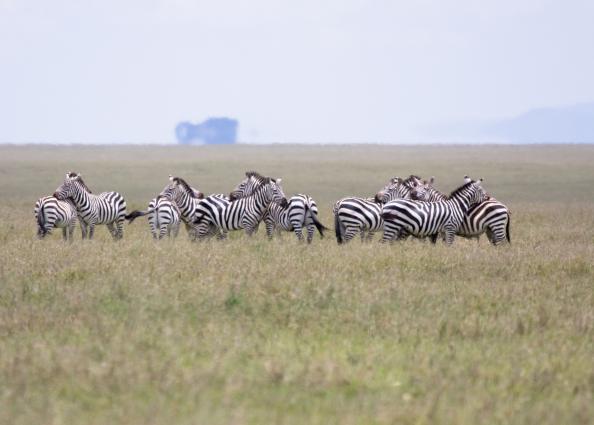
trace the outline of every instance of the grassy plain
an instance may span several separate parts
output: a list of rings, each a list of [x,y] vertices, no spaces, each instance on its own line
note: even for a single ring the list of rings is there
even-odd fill
[[[594,146],[417,147],[361,146],[83,147],[0,146],[0,424],[219,424],[373,424],[494,423],[585,424],[594,422]],[[126,197],[130,209],[142,207],[167,183],[167,174],[180,175],[205,192],[229,192],[249,168],[284,178],[285,193],[307,192],[319,202],[322,222],[332,228],[331,204],[343,195],[373,195],[392,175],[436,175],[438,189],[454,190],[464,174],[484,178],[486,189],[512,209],[512,245],[495,248],[486,243],[456,239],[452,248],[415,241],[388,246],[355,242],[338,247],[332,233],[308,246],[298,244],[291,234],[269,243],[262,229],[252,240],[238,233],[225,242],[190,243],[182,230],[177,241],[152,242],[146,222],[139,220],[125,229],[124,240],[114,244],[103,227],[96,230],[96,240],[63,244],[58,231],[45,241],[36,241],[32,209],[37,197],[54,192],[67,170],[81,171],[93,191],[118,190]]]

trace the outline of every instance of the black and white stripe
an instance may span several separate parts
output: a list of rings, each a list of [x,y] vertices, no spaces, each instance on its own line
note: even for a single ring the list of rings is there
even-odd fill
[[[452,244],[455,235],[459,230],[469,209],[486,199],[485,191],[481,186],[482,179],[478,181],[466,183],[451,194],[448,200],[433,202],[406,200],[394,200],[384,205],[382,215],[384,222],[384,231],[383,242],[393,240],[405,234],[421,237],[443,234],[446,244]]]
[[[479,239],[481,234],[486,233],[489,240],[493,245],[498,245],[506,241],[511,242],[509,229],[510,225],[510,213],[508,208],[503,204],[491,196],[488,199],[476,205],[468,210],[458,231],[456,236]],[[442,201],[448,199],[448,196],[434,188],[434,176],[429,181],[424,183],[425,191],[429,202]],[[471,182],[468,176],[464,176],[465,183]],[[418,199],[413,189],[412,199]],[[432,238],[435,242],[436,235]]]
[[[264,219],[266,226],[267,236],[271,239],[275,230],[293,231],[297,237],[299,241],[303,240],[302,228],[307,228],[307,242],[311,243],[316,227],[323,239],[323,231],[328,229],[319,221],[317,204],[309,195],[299,194],[292,197],[287,202],[272,202],[265,214]]]
[[[485,232],[491,244],[498,245],[506,241],[511,244],[510,231],[510,214],[509,210],[505,205],[490,196],[487,200],[473,207],[468,211],[458,232],[457,235],[468,238],[478,238]]]
[[[204,195],[198,190],[189,185],[185,180],[179,177],[170,176],[169,177],[170,182],[162,191],[159,195],[174,202],[177,206],[180,214],[180,218],[184,223],[187,231],[191,238],[195,237],[195,227],[193,223],[196,217],[197,208],[200,202],[204,199]]]
[[[383,229],[383,220],[381,216],[383,204],[392,200],[401,198],[410,199],[411,192],[413,188],[418,188],[421,184],[420,178],[412,175],[405,180],[398,177],[392,178],[388,184],[376,194],[375,198],[364,198],[354,197],[344,198],[336,202],[333,209],[333,213],[335,218],[335,232],[338,244],[350,241],[357,233],[361,233],[361,241],[371,241],[376,231]],[[420,188],[418,189],[419,197],[422,193]]]
[[[75,206],[70,199],[60,200],[53,196],[46,196],[37,200],[35,204],[34,211],[36,221],[38,228],[37,235],[40,239],[51,233],[52,229],[57,228],[62,228],[63,240],[72,240],[75,227],[78,221],[78,215]]]
[[[265,212],[273,201],[282,202],[284,198],[284,194],[280,186],[281,179],[274,180],[268,177],[259,177],[262,181],[253,194],[234,201],[231,201],[214,196],[206,197],[198,206],[197,218],[194,222],[198,225],[197,234],[198,238],[203,238],[209,235],[209,227],[213,225],[217,227],[222,234],[222,238],[226,237],[226,232],[233,230],[245,229],[246,233],[250,235],[255,231]]]
[[[274,183],[282,189],[280,185],[280,179],[278,180],[272,177],[266,177],[255,171],[247,171],[244,178],[229,195],[229,200],[233,201],[253,194],[257,189],[263,185],[266,178],[270,179]]]
[[[176,203],[163,195],[160,195],[156,198],[152,199],[149,203],[147,210],[143,211],[136,210],[124,217],[131,223],[138,217],[147,215],[149,226],[154,239],[161,239],[165,236],[174,237],[178,235],[181,217],[180,211]]]
[[[68,172],[63,184],[55,190],[54,196],[60,200],[71,199],[77,209],[81,226],[83,240],[87,237],[87,228],[89,240],[93,238],[95,225],[105,224],[114,238],[120,240],[123,236],[123,228],[124,218],[126,214],[126,204],[122,195],[116,192],[105,192],[98,195],[93,195],[82,179],[81,175],[74,172]]]

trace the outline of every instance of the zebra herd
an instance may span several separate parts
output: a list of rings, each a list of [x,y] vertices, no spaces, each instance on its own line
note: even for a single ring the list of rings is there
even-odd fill
[[[79,173],[68,172],[63,183],[56,189],[53,195],[40,198],[34,206],[39,238],[43,238],[54,228],[62,228],[64,240],[72,240],[75,226],[79,221],[83,238],[93,239],[95,225],[105,224],[115,239],[122,239],[125,220],[131,223],[138,217],[147,216],[153,238],[177,237],[182,221],[192,241],[214,237],[225,240],[229,231],[244,229],[249,236],[257,231],[260,223],[264,221],[268,238],[272,239],[275,232],[285,231],[294,232],[298,240],[303,241],[303,229],[307,232],[306,241],[311,244],[316,228],[322,237],[327,229],[318,218],[318,206],[309,195],[299,194],[287,199],[281,185],[282,179],[264,176],[254,171],[247,171],[245,177],[229,195],[215,194],[207,196],[180,177],[169,176],[169,181],[162,191],[149,202],[147,209],[126,214],[126,204],[122,195],[116,192],[106,192],[96,195],[91,192]],[[375,232],[383,231],[382,242],[390,242],[411,237],[428,238],[434,243],[441,237],[447,245],[451,244],[455,236],[478,238],[483,232],[494,245],[509,241],[510,212],[506,206],[488,195],[482,187],[482,179],[474,181],[464,175],[464,183],[448,196],[435,189],[433,177],[427,181],[412,175],[405,179],[394,177],[372,198],[346,197],[336,202],[333,207],[336,240],[339,244],[346,243],[360,233],[361,241],[372,241]]]

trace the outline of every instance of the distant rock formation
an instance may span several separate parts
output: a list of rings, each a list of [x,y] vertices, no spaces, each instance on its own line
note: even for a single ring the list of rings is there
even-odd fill
[[[234,144],[237,140],[238,121],[234,119],[223,117],[217,118],[210,118],[199,124],[193,124],[190,122],[180,122],[175,129],[176,137],[179,144]]]
[[[483,126],[481,133],[500,137],[512,143],[594,143],[594,103],[584,103],[567,107],[534,109],[514,118],[500,120]]]

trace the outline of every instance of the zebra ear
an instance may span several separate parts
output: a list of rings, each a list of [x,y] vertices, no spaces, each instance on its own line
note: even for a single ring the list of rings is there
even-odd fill
[[[469,176],[467,175],[465,175],[464,178],[464,183],[468,183],[472,181],[471,180]]]
[[[479,186],[481,186],[482,181],[483,183],[483,178],[479,178],[481,179],[477,180],[476,184]]]
[[[429,180],[429,184],[432,185],[434,184],[435,178],[434,176],[431,176]]]
[[[280,184],[282,182],[282,178],[276,178],[276,184]]]
[[[169,180],[172,181],[174,180],[174,178],[170,173],[169,178]]]

